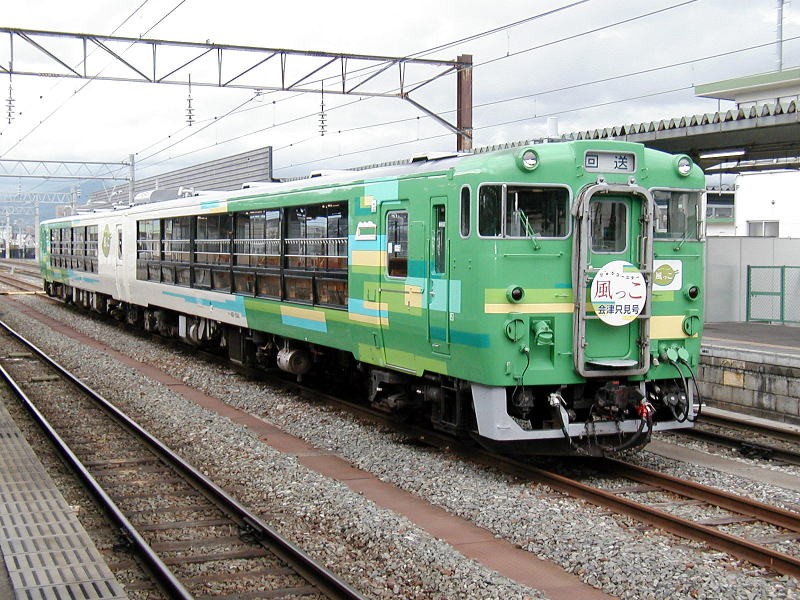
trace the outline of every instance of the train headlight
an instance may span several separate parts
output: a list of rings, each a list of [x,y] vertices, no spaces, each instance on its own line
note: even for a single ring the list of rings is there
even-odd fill
[[[532,171],[539,166],[539,157],[537,152],[531,148],[527,148],[521,152],[518,157],[519,166],[524,170]]]
[[[685,292],[686,296],[689,300],[695,300],[699,297],[700,291],[698,286],[693,285],[687,288]]]
[[[685,155],[680,155],[676,157],[675,166],[678,174],[684,177],[688,176],[692,170],[693,164],[692,159]]]
[[[506,293],[507,298],[510,302],[517,303],[521,302],[524,297],[525,293],[524,289],[522,287],[515,285],[508,287]]]

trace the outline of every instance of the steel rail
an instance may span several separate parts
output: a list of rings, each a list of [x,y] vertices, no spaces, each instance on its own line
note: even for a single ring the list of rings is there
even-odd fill
[[[705,423],[722,427],[731,428],[751,433],[754,432],[769,437],[800,444],[800,433],[796,433],[783,429],[772,427],[766,423],[748,421],[744,422],[736,419],[730,419],[723,416],[707,414],[704,411],[699,422],[701,424]]]
[[[800,466],[800,452],[752,441],[747,441],[739,437],[706,430],[696,427],[678,432],[682,435],[688,436],[698,440],[706,441],[737,450],[744,456],[750,458],[758,458],[781,461],[791,465]],[[776,433],[771,433],[772,437],[776,437]],[[795,438],[795,443],[800,441]],[[746,430],[741,427],[741,431]],[[781,439],[785,439],[784,435]]]
[[[796,577],[800,576],[800,559],[781,553],[747,540],[725,533],[713,527],[690,521],[646,505],[619,496],[612,492],[584,484],[564,476],[534,467],[526,467],[527,471],[543,483],[568,494],[633,517],[679,536],[697,540],[754,564],[770,568],[780,573]],[[792,530],[797,531],[799,515],[794,515],[794,524]],[[627,468],[631,465],[614,461]],[[651,471],[659,479],[662,474]],[[519,469],[521,465],[517,463],[515,468]],[[779,512],[782,510],[770,507]]]
[[[27,411],[32,415],[44,432],[91,493],[101,505],[111,520],[118,526],[137,554],[141,558],[162,587],[172,598],[189,600],[194,597],[187,591],[169,568],[149,545],[134,526],[82,463],[8,372],[0,365],[0,374],[14,394],[18,397]],[[0,321],[0,325],[14,335],[18,335]]]
[[[44,293],[40,285],[37,285],[23,281],[7,274],[0,273],[0,283],[16,288],[17,292],[0,292],[8,294],[12,293],[16,294],[19,293],[40,294]]]
[[[292,388],[302,396],[315,400],[324,399],[370,420],[391,426],[394,430],[435,447],[446,448],[462,456],[479,463],[502,468],[507,472],[530,478],[564,493],[627,515],[684,538],[697,540],[737,557],[758,565],[771,568],[780,573],[800,577],[800,559],[777,552],[749,541],[723,532],[709,526],[692,522],[637,502],[620,497],[611,492],[581,483],[567,477],[536,467],[515,458],[486,451],[447,435],[406,423],[399,423],[385,414],[309,387],[281,379],[282,383]],[[770,512],[789,513],[790,530],[797,531],[799,515],[763,504],[768,509],[763,512],[767,516]],[[652,471],[658,478],[659,473]]]
[[[122,425],[146,443],[152,450],[230,513],[248,525],[259,539],[269,545],[270,550],[293,567],[299,575],[315,585],[326,596],[340,600],[364,600],[363,596],[323,566],[317,563],[302,550],[291,543],[266,523],[194,467],[172,451],[163,443],[140,426],[136,422],[27,339],[0,320],[0,326],[9,334],[27,347],[44,362],[110,414]],[[133,539],[139,538],[146,548],[144,556],[153,560],[156,573],[167,580],[174,579],[176,598],[192,598],[163,564],[157,556],[119,510],[115,509],[127,525],[123,528],[126,533],[130,530]],[[76,457],[63,445],[76,462],[76,469],[82,477],[92,477]],[[28,401],[26,405],[43,425],[47,423],[43,415]],[[99,490],[100,498],[106,498],[113,504],[93,478],[92,491]],[[47,424],[48,436],[51,431],[54,441],[60,438],[53,428]],[[2,376],[9,382],[10,376],[2,369]],[[14,384],[15,391],[24,392]],[[62,447],[63,441],[57,444]]]
[[[758,519],[776,526],[800,533],[800,514],[774,506],[749,498],[737,495],[701,484],[614,459],[606,458],[604,462],[606,467],[613,473],[638,482],[658,487],[680,495],[703,501],[727,510]]]
[[[396,422],[374,410],[295,384],[304,396],[322,397],[371,420],[389,425],[396,431],[438,448],[447,448],[463,457],[522,477],[531,478],[566,494],[632,517],[681,537],[701,541],[710,546],[757,565],[772,568],[777,572],[800,578],[800,559],[784,554],[750,541],[721,531],[714,527],[693,522],[635,501],[620,497],[616,494],[531,465],[520,459],[480,449],[441,433],[424,429],[412,424]],[[598,459],[597,464],[620,473],[626,477],[683,495],[701,499],[717,506],[796,532],[800,532],[800,514],[741,497],[614,459]]]

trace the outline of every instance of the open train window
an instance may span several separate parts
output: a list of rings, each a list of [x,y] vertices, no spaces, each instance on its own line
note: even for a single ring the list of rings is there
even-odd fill
[[[404,210],[387,212],[386,239],[387,237],[387,272],[389,277],[407,277],[408,273],[408,212]]]
[[[567,188],[503,184],[481,185],[478,201],[478,232],[481,237],[523,238],[527,237],[544,238],[565,238],[569,233],[569,193]]]
[[[653,197],[656,209],[655,228],[655,239],[698,240],[703,238],[703,223],[702,216],[703,192],[698,190],[652,190]]]

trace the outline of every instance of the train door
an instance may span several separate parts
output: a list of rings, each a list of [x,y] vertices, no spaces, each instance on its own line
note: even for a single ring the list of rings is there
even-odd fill
[[[412,219],[408,201],[383,201],[380,206],[380,216],[384,233],[385,261],[380,261],[380,279],[374,304],[367,302],[366,309],[375,311],[380,325],[382,347],[386,364],[403,370],[416,371],[417,367],[415,357],[422,352],[427,337],[422,317],[424,288],[419,269],[424,262],[425,233],[422,221]]]
[[[123,244],[123,228],[122,224],[115,224],[115,231],[111,251],[114,257],[116,292],[116,298],[124,300],[128,300],[128,292],[127,279],[125,275]]]
[[[447,197],[433,197],[430,203],[430,253],[428,263],[428,286],[428,330],[431,350],[436,353],[450,355],[450,292],[449,269],[449,241],[447,233]]]
[[[573,253],[574,286],[576,303],[574,322],[574,352],[576,369],[584,376],[625,375],[643,374],[649,367],[649,327],[652,279],[653,200],[648,191],[638,186],[599,184],[583,189],[576,203],[576,228]]]

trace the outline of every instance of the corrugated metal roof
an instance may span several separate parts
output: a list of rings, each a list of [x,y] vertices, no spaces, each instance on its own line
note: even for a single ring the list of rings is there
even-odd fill
[[[668,131],[679,129],[741,121],[757,120],[762,118],[788,114],[793,114],[797,112],[797,104],[794,100],[787,103],[766,104],[759,106],[753,106],[748,109],[733,109],[723,112],[707,113],[685,117],[652,121],[601,129],[587,130],[572,134],[566,139],[604,139],[629,135]]]
[[[613,126],[579,131],[562,135],[558,138],[517,141],[475,148],[474,152],[488,152],[550,141],[601,140],[619,140],[643,143],[650,147],[673,153],[687,153],[705,169],[713,169],[734,172],[759,168],[760,161],[776,161],[788,163],[800,156],[800,118],[797,100],[764,104],[724,111]],[[737,161],[725,161],[723,167],[720,159],[700,159],[702,153],[729,148],[744,148],[747,154]]]

